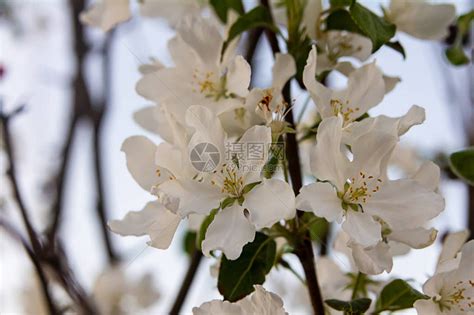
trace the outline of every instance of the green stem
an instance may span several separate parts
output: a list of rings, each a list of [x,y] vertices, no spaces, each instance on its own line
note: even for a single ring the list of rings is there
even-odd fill
[[[351,298],[351,300],[354,300],[357,296],[359,290],[359,286],[360,286],[362,282],[363,274],[360,272],[359,272],[356,278],[356,279],[353,290]]]

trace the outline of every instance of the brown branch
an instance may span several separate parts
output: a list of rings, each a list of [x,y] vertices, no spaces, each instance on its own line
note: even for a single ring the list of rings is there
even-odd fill
[[[170,315],[177,315],[180,311],[192,284],[193,281],[202,259],[202,253],[198,250],[194,250],[189,267],[181,286],[177,296],[171,310],[169,311]]]

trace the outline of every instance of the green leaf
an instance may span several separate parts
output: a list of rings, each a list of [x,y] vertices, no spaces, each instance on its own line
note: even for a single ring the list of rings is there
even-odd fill
[[[450,166],[452,170],[457,176],[465,181],[474,187],[474,147],[467,148],[468,149],[451,154],[450,159]]]
[[[343,9],[341,9],[333,12],[327,17],[326,22],[326,26],[327,30],[343,30],[364,35],[363,31],[361,30],[353,20],[349,12]]]
[[[236,200],[237,199],[232,197],[228,197],[222,201],[219,208],[224,209],[228,207],[233,205]]]
[[[396,26],[375,14],[371,11],[358,3],[354,2],[350,7],[350,14],[353,20],[357,25],[366,37],[367,36],[372,41],[373,47],[372,53],[376,51],[383,45],[389,42],[389,41],[395,34]]]
[[[378,299],[376,303],[376,309],[375,313],[379,313],[383,311],[393,311],[405,309],[413,307],[414,302],[420,299],[427,299],[428,297],[420,292],[414,289],[405,281],[400,279],[396,279],[387,284],[382,290]]]
[[[200,250],[201,248],[201,244],[205,237],[205,235],[209,226],[212,222],[219,209],[213,209],[210,213],[203,221],[201,224],[201,226],[199,232],[199,237],[197,241],[197,245]]]
[[[248,184],[245,186],[244,187],[242,191],[242,195],[243,193],[244,195],[249,192],[257,185],[261,183],[261,181],[257,181],[259,182],[256,182]]]
[[[403,57],[403,59],[406,59],[406,54],[404,48],[399,41],[394,41],[396,42],[387,42],[385,45],[400,53]]]
[[[235,260],[229,260],[223,255],[221,262],[218,279],[218,290],[223,295],[224,299],[229,301],[234,302],[246,296],[254,291],[254,284],[263,284],[266,276],[274,264],[276,253],[276,245],[275,241],[264,234],[257,232],[254,241],[245,245],[239,258]]]
[[[197,233],[192,231],[187,231],[185,235],[184,234],[183,244],[183,248],[185,252],[189,255],[192,255],[196,248],[196,241]]]
[[[446,49],[445,54],[448,60],[454,65],[458,66],[468,64],[470,61],[468,57],[466,55],[462,46],[453,46]]]
[[[329,0],[331,7],[339,7],[350,6],[352,4],[353,0]]]
[[[371,299],[367,298],[362,298],[358,299],[355,299],[351,301],[348,302],[335,299],[331,299],[325,300],[325,303],[329,305],[332,308],[336,310],[345,312],[346,314],[355,315],[364,314],[365,311],[369,308],[371,303]]]
[[[210,3],[214,10],[216,14],[220,19],[223,23],[227,23],[228,13],[230,9],[234,9],[240,15],[244,13],[244,8],[242,3],[241,0],[210,0]]]
[[[325,239],[326,234],[328,233],[329,225],[328,221],[325,219],[317,216],[310,212],[305,212],[302,217],[302,226],[309,231],[311,240],[315,241],[320,242]]]
[[[268,9],[262,6],[258,6],[250,11],[240,16],[237,20],[231,27],[229,31],[228,38],[226,42],[226,46],[236,37],[242,33],[251,29],[259,27],[264,27],[276,32],[279,30],[273,25],[272,17]]]
[[[469,29],[470,25],[474,20],[474,10],[471,10],[471,11],[463,15],[459,16],[458,21],[457,19],[457,24],[459,31],[460,32],[464,35]]]

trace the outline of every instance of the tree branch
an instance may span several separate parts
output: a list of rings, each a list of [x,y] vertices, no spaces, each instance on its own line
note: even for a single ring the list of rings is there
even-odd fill
[[[41,288],[44,295],[44,300],[45,300],[50,314],[59,314],[59,313],[54,303],[47,281],[46,273],[44,271],[41,262],[30,247],[28,243],[16,229],[7,222],[0,217],[0,224],[11,237],[20,242],[28,256],[33,264],[38,276]]]
[[[193,253],[189,267],[181,286],[177,296],[171,310],[170,311],[170,315],[177,315],[180,311],[188,293],[193,281],[203,256],[201,252],[196,249]]]

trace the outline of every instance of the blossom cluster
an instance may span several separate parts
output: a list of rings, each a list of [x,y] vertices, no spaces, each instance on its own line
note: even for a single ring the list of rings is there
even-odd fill
[[[109,221],[110,230],[121,235],[150,236],[149,245],[161,249],[168,249],[181,222],[187,220],[189,228],[202,234],[197,247],[208,257],[222,256],[231,261],[239,259],[246,245],[254,241],[257,233],[282,237],[292,246],[294,241],[287,233],[295,232],[294,225],[305,211],[342,227],[337,245],[349,258],[355,274],[376,275],[393,270],[393,256],[429,246],[436,240],[437,232],[429,223],[443,211],[445,204],[439,190],[440,168],[431,161],[421,161],[412,173],[396,177],[391,172],[393,154],[399,149],[401,137],[426,119],[423,107],[415,105],[402,117],[373,116],[368,113],[400,82],[399,78],[386,76],[371,57],[377,43],[357,32],[324,28],[321,21],[327,18],[328,11],[316,0],[305,1],[297,32],[310,41],[302,68],[292,51],[275,53],[271,84],[264,88],[252,86],[252,66],[239,52],[240,34],[234,35],[238,14],[230,9],[225,24],[214,16],[202,17],[211,4],[203,2],[142,0],[139,11],[145,16],[167,16],[177,34],[167,43],[174,65],[167,66],[157,60],[140,67],[142,75],[136,87],[137,93],[153,104],[135,113],[134,119],[140,126],[165,140],[158,144],[144,136],[133,136],[125,140],[122,146],[128,169],[137,183],[155,198],[141,210],[129,212],[123,219]],[[461,255],[456,255],[466,239],[462,239],[446,257],[442,257],[436,275],[425,284],[424,291],[431,299],[419,299],[414,305],[421,314],[441,314],[443,309],[474,310],[474,306],[467,297],[472,295],[474,277],[468,263],[472,258],[472,243],[465,244]],[[385,19],[401,31],[420,39],[439,40],[447,36],[447,28],[455,17],[454,6],[434,5],[419,1],[393,0],[384,12]],[[284,313],[282,300],[257,285],[255,293],[236,303],[213,301],[193,310],[195,314],[243,313],[274,314]],[[81,15],[82,20],[106,30],[131,17],[129,0],[105,0]],[[293,133],[311,143],[298,153],[309,160],[308,182],[295,191],[288,174],[289,156],[297,153],[287,150],[283,155],[281,146]],[[305,134],[305,129],[286,118],[298,109],[286,95],[295,76],[310,96],[317,113],[310,118],[311,133]],[[272,5],[272,14],[278,27],[292,29],[290,6],[276,0]],[[329,71],[337,71],[347,78],[346,87],[336,90],[321,83]],[[335,274],[331,285],[323,285],[323,297],[331,299],[331,288],[342,283],[345,291],[350,283],[337,281]],[[334,266],[323,258],[315,264],[334,271]]]

